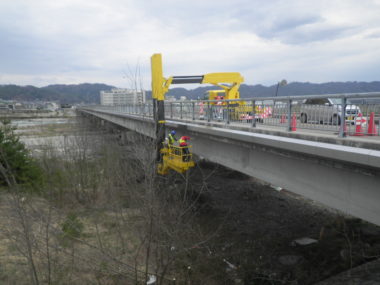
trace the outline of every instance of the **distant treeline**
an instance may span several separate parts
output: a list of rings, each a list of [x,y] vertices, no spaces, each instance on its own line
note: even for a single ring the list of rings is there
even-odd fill
[[[0,85],[0,99],[7,100],[30,101],[38,100],[45,101],[57,101],[63,104],[90,103],[100,103],[100,90],[109,90],[116,87],[104,84],[93,84],[85,83],[76,85],[51,85],[39,88],[32,86]],[[287,85],[279,87],[277,96],[304,95],[331,94],[339,93],[380,92],[380,80],[373,82],[333,82],[316,84],[314,83],[304,83],[294,82]],[[247,85],[243,84],[240,88],[240,93],[242,98],[255,97],[262,97],[275,96],[277,85],[268,86],[258,85]],[[167,95],[173,96],[178,99],[183,96],[189,99],[200,99],[204,98],[205,92],[215,88],[211,86],[200,87],[190,90],[183,88],[171,88]],[[151,92],[147,91],[147,99],[151,98]]]
[[[380,81],[376,81],[374,82],[333,82],[316,84],[314,83],[303,83],[297,82],[289,83],[288,85],[279,87],[277,96],[306,95],[331,94],[342,93],[351,93],[374,92],[380,92]],[[268,86],[258,85],[247,85],[243,84],[240,88],[240,94],[242,98],[255,97],[264,97],[275,96],[276,94],[277,85]],[[176,97],[185,96],[190,99],[194,99],[203,98],[206,91],[215,88],[209,87],[199,87],[190,91],[183,88],[174,88],[169,91],[168,94]]]
[[[100,90],[109,90],[116,87],[103,84],[95,84],[83,83],[85,84],[69,85],[51,85],[39,88],[32,86],[3,85],[0,85],[0,99],[5,100],[30,101],[40,100],[41,101],[57,101],[62,104],[91,103],[100,103]]]

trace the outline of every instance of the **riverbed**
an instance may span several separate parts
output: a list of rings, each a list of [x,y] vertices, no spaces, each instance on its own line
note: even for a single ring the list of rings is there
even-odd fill
[[[38,156],[49,147],[53,148],[59,152],[63,151],[64,145],[75,136],[77,129],[77,122],[75,117],[73,118],[40,118],[18,119],[11,119],[11,125],[15,127],[15,133],[20,136],[20,140],[24,143],[34,156]]]

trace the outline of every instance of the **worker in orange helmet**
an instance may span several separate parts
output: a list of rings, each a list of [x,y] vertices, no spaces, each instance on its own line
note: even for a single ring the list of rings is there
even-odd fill
[[[188,145],[187,141],[190,140],[190,137],[186,136],[182,136],[178,141],[180,146],[182,150],[182,160],[185,161],[189,161],[190,159],[189,151],[188,146]]]

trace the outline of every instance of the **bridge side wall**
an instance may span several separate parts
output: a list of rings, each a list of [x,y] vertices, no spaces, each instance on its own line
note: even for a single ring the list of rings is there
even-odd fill
[[[380,152],[378,151],[319,143],[295,139],[243,132],[204,126],[168,121],[167,126],[172,129],[176,129],[179,135],[190,135],[194,153],[211,161],[252,176],[337,209],[375,224],[380,225]],[[92,114],[98,117],[150,137],[154,137],[154,126],[152,121],[130,116],[93,112]]]
[[[143,118],[135,116],[129,115],[109,113],[105,111],[104,112],[94,111],[89,111],[80,111],[86,114],[92,115],[96,117],[105,121],[110,122],[117,125],[127,129],[149,137],[154,138],[155,136],[154,124],[152,120],[148,118]]]
[[[378,170],[331,159],[297,153],[295,148],[294,152],[261,145],[244,143],[228,139],[216,139],[206,135],[193,134],[194,153],[217,163],[270,183],[342,211],[346,213],[380,225],[380,176]]]

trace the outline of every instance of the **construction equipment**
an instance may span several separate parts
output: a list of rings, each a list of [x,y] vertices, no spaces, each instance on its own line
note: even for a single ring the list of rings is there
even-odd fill
[[[154,118],[156,126],[156,158],[159,163],[158,166],[158,173],[163,174],[167,174],[169,169],[182,173],[194,166],[192,156],[188,157],[190,161],[184,161],[182,151],[179,147],[164,145],[163,143],[165,139],[165,117],[164,104],[165,96],[171,84],[192,84],[196,83],[203,84],[211,84],[220,87],[222,92],[224,92],[226,99],[239,99],[239,94],[238,90],[240,85],[245,79],[237,72],[210,73],[205,75],[187,76],[172,76],[166,79],[163,75],[162,62],[161,54],[154,54],[151,58],[152,86],[152,91],[154,114]]]
[[[162,147],[160,151],[162,155],[162,162],[158,164],[157,173],[163,175],[167,175],[170,169],[174,170],[180,173],[185,173],[189,169],[195,166],[195,164],[192,158],[192,155],[189,151],[189,154],[184,154],[183,147],[180,147],[166,144]],[[188,149],[191,146],[187,146]]]
[[[227,105],[226,101],[222,101],[220,100],[240,99],[240,95],[238,91],[232,93],[227,89],[230,87],[222,85],[225,88],[221,90],[207,90],[205,98],[208,100],[214,100],[210,104],[213,108],[213,112],[212,116],[216,119],[223,119],[223,115],[227,112],[229,113],[229,119],[233,121],[249,121],[253,120],[253,107],[243,100],[239,101],[230,101]],[[255,106],[255,117],[257,121],[262,121],[265,111],[265,109],[260,106]]]

